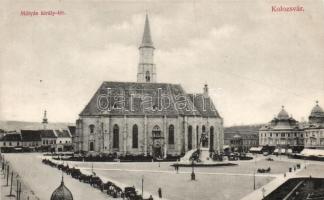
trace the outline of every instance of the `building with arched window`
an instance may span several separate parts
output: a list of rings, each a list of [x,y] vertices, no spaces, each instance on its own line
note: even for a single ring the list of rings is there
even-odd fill
[[[317,100],[315,105],[312,109],[307,122],[300,123],[288,115],[284,108],[280,111],[278,115],[268,124],[262,127],[259,131],[259,139],[260,145],[265,146],[273,146],[273,147],[298,149],[307,148],[317,148],[324,149],[324,113],[323,109],[319,105]]]
[[[99,88],[79,115],[76,128],[76,151],[88,151],[114,153],[118,153],[122,155],[130,154],[137,155],[150,155],[154,157],[166,157],[168,154],[173,155],[181,155],[190,150],[202,146],[218,152],[222,151],[223,139],[223,121],[215,107],[211,98],[209,97],[207,84],[205,84],[201,93],[195,94],[187,94],[180,84],[162,83],[157,82],[156,66],[153,59],[155,49],[152,40],[148,17],[146,16],[142,41],[139,47],[139,61],[137,69],[137,82],[103,82]]]

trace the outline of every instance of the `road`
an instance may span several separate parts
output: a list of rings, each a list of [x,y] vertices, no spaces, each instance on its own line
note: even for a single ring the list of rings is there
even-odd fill
[[[13,167],[16,172],[22,177],[24,181],[33,191],[41,200],[49,200],[53,191],[60,185],[62,173],[58,170],[42,163],[40,158],[41,154],[29,153],[25,154],[5,154],[5,159],[8,160]],[[100,191],[89,186],[88,184],[82,183],[70,177],[65,175],[64,180],[65,185],[69,188],[72,193],[75,200],[89,200],[93,199],[98,200],[107,200],[108,196]]]

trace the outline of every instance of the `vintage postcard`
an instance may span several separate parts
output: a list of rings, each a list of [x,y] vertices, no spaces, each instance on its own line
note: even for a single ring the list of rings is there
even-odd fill
[[[103,200],[108,199],[143,200],[324,200],[324,0],[293,0],[275,1],[249,0],[245,1],[229,0],[119,0],[1,0],[0,6],[0,200]]]

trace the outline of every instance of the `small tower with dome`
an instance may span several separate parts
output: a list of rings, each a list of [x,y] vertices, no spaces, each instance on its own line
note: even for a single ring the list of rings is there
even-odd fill
[[[319,101],[316,101],[316,105],[313,107],[309,116],[309,123],[312,124],[324,124],[324,113],[323,109],[319,106]]]
[[[73,196],[71,192],[64,184],[63,176],[62,175],[62,180],[60,185],[52,194],[50,200],[73,200]]]
[[[43,130],[46,130],[47,129],[48,121],[47,116],[47,112],[45,109],[44,114],[42,121],[43,126]]]

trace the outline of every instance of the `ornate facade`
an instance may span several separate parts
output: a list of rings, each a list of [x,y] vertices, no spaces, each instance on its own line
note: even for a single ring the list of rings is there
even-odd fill
[[[305,136],[304,143],[306,148],[324,148],[324,112],[322,108],[318,105],[318,101],[317,100],[316,104],[311,111],[309,118],[309,122],[305,127]]]
[[[280,113],[270,123],[262,127],[259,131],[259,142],[261,146],[273,146],[286,148],[287,147],[301,146],[307,148],[324,148],[324,113],[323,109],[319,106],[317,100],[316,104],[311,111],[308,122],[304,124],[301,124],[297,121],[288,115],[288,114],[283,107]]]
[[[150,155],[154,157],[165,157],[168,155],[180,155],[201,145],[213,151],[221,152],[223,144],[223,121],[208,94],[208,86],[205,85],[202,93],[196,94],[188,94],[179,84],[161,83],[157,83],[156,71],[156,67],[153,61],[154,52],[154,48],[151,36],[148,17],[146,16],[144,31],[142,42],[139,48],[140,56],[138,67],[137,82],[104,82],[99,88],[90,101],[79,115],[79,119],[77,120],[75,142],[76,151],[111,153],[116,153],[124,155],[130,154],[135,155]]]

